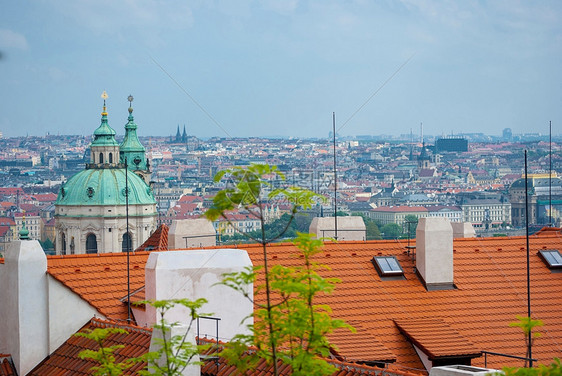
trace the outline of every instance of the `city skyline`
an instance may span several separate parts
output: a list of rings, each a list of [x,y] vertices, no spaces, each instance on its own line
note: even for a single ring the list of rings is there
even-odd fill
[[[127,120],[127,96],[132,93],[135,119],[141,136],[166,136],[175,134],[177,125],[196,137],[326,137],[332,128],[332,112],[336,112],[336,126],[340,136],[419,133],[420,122],[426,134],[443,135],[478,132],[499,136],[504,128],[511,128],[514,133],[548,133],[548,121],[553,121],[553,134],[559,134],[562,72],[556,67],[562,56],[562,4],[555,1],[532,3],[506,1],[496,2],[388,1],[381,2],[289,1],[184,2],[93,2],[82,0],[66,4],[39,0],[31,5],[12,2],[5,5],[0,28],[0,98],[4,110],[0,117],[0,130],[6,137],[51,134],[89,134],[99,123],[102,90],[108,91],[109,124],[120,133]]]

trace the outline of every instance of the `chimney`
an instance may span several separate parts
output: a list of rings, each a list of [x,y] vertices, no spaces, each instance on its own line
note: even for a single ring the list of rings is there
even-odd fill
[[[211,249],[202,250],[151,252],[146,265],[145,282],[147,300],[181,299],[195,300],[199,298],[204,298],[209,302],[204,304],[200,312],[208,316],[219,318],[219,338],[228,341],[237,334],[250,334],[246,324],[252,324],[251,318],[247,319],[253,312],[253,305],[250,300],[231,288],[220,284],[223,278],[223,274],[243,271],[253,266],[246,251],[239,249]],[[166,314],[166,320],[170,323],[188,325],[189,311],[182,307],[175,307]],[[138,325],[152,326],[158,320],[157,313],[153,307],[147,305],[145,316],[135,314]],[[216,334],[216,320],[200,320],[200,335],[215,338]],[[247,285],[245,293],[253,300],[253,285]]]
[[[451,225],[453,229],[453,237],[456,238],[472,238],[476,237],[476,234],[473,225],[469,222],[451,222]]]
[[[337,240],[342,241],[346,240],[355,241],[366,241],[366,227],[362,217],[358,216],[338,216]],[[314,217],[309,227],[309,233],[316,234],[316,238],[336,237],[334,217]]]
[[[30,371],[40,362],[49,355],[47,289],[47,258],[38,241],[34,240],[17,240],[10,244],[5,254],[5,264],[0,266],[0,351],[11,355],[19,375],[25,375]]]
[[[175,249],[196,248],[211,247],[216,245],[216,232],[211,222],[204,218],[193,219],[173,220],[168,233],[168,249]]]
[[[435,290],[454,289],[453,278],[453,230],[451,224],[448,219],[439,217],[431,218],[419,218],[416,234],[416,266],[418,274],[424,283],[428,291]]]

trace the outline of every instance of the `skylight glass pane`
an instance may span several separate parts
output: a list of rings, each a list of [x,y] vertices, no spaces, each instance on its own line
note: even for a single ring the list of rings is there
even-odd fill
[[[562,268],[562,256],[559,252],[558,250],[542,250],[541,249],[540,254],[545,262],[548,264],[549,268]]]
[[[382,276],[393,276],[402,275],[403,271],[399,264],[397,260],[394,256],[381,256],[377,257],[373,257],[372,262],[377,270],[378,274]]]

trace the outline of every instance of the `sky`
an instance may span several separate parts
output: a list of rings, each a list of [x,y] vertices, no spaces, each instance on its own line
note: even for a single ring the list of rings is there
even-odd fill
[[[523,0],[260,0],[115,0],[29,1],[3,0],[0,13],[0,130],[4,137],[53,134],[91,134],[100,125],[101,93],[106,90],[109,124],[121,135],[127,122],[128,94],[133,95],[134,114],[140,136],[174,136],[178,125],[197,137],[327,137],[332,128],[332,112],[336,114],[336,129],[341,136],[419,134],[422,123],[424,135],[450,135],[473,131],[499,136],[504,128],[511,128],[514,133],[548,133],[550,120],[554,134],[562,133],[562,2],[558,0],[527,1]]]

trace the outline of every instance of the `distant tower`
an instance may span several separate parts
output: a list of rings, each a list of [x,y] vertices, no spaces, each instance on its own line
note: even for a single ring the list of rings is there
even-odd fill
[[[188,142],[187,141],[187,136],[185,124],[184,123],[183,133],[181,138],[181,142],[184,143]]]
[[[175,142],[177,143],[181,142],[181,135],[179,125],[179,123],[177,127],[177,132],[175,138]]]
[[[127,167],[129,170],[134,172],[145,181],[149,185],[151,172],[149,162],[145,155],[145,148],[140,142],[137,135],[137,126],[134,121],[132,104],[133,96],[129,95],[128,100],[130,103],[128,110],[129,114],[127,123],[125,126],[125,136],[120,148],[120,162],[125,164],[125,159],[127,159]]]
[[[505,128],[502,133],[503,139],[507,141],[511,141],[513,137],[511,128]]]
[[[420,154],[418,158],[418,165],[419,169],[426,169],[430,168],[430,157],[427,153],[425,146],[425,142],[422,142],[422,148]]]

